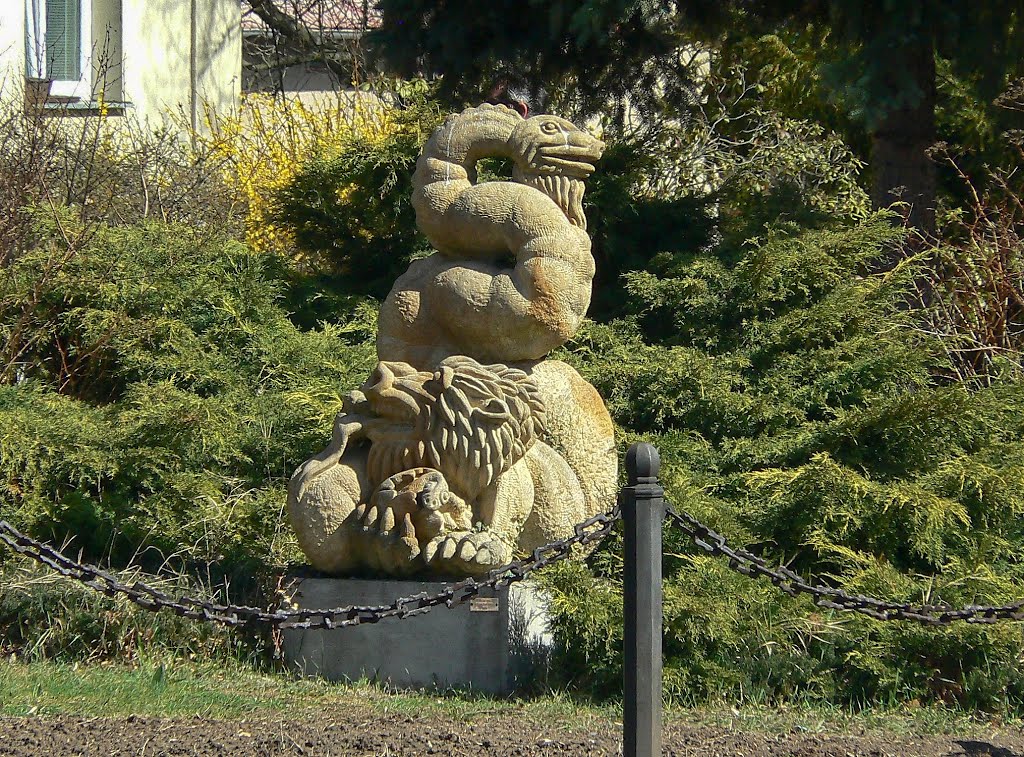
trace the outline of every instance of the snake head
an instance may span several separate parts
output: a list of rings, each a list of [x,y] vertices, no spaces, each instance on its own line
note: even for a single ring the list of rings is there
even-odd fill
[[[524,120],[517,125],[509,139],[509,146],[519,169],[522,173],[557,175],[580,179],[587,178],[594,170],[594,164],[601,156],[605,146],[603,142],[565,119],[551,115],[539,115]]]

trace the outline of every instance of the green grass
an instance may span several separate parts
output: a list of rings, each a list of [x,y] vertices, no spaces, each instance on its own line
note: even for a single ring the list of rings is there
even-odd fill
[[[293,706],[299,701],[292,684],[274,685],[272,680],[253,675],[234,675],[223,670],[182,667],[176,664],[143,664],[132,668],[103,665],[93,666],[40,662],[31,664],[7,663],[0,670],[0,714],[17,716],[34,715],[78,714],[88,716],[111,716],[132,714],[170,717],[199,715],[220,718],[231,718],[256,710]]]
[[[854,711],[849,709],[816,703],[772,707],[759,705],[711,708],[669,708],[665,722],[671,722],[677,718],[689,723],[748,732],[781,733],[793,730],[815,733],[845,734],[884,733],[896,736],[930,735],[984,736],[998,729],[1024,729],[1024,720],[983,713],[969,713],[937,706],[917,707],[879,707]]]
[[[45,715],[187,717],[199,716],[217,719],[270,716],[301,720],[341,706],[374,714],[435,716],[469,720],[495,714],[512,714],[526,719],[563,723],[582,728],[599,721],[613,725],[621,721],[621,708],[617,704],[595,705],[558,691],[527,699],[501,699],[461,694],[433,694],[391,691],[367,682],[346,685],[295,679],[283,674],[261,673],[241,664],[211,664],[171,658],[164,661],[147,661],[135,666],[8,661],[0,663],[0,716]],[[818,705],[772,707],[758,706],[730,707],[725,703],[719,707],[692,709],[671,707],[666,713],[665,723],[682,722],[743,731],[778,733],[791,730],[837,733],[885,732],[895,734],[931,734],[982,735],[998,728],[1024,728],[1022,720],[970,714],[937,707],[871,709],[857,712]]]
[[[0,715],[14,716],[71,714],[87,716],[126,716],[191,717],[195,715],[223,719],[262,713],[286,713],[297,718],[339,705],[359,707],[368,711],[439,715],[466,719],[498,712],[522,712],[539,718],[584,721],[588,719],[616,717],[616,707],[581,704],[566,695],[555,694],[528,700],[512,700],[462,694],[428,694],[394,691],[366,682],[347,685],[293,678],[284,674],[263,674],[239,664],[200,664],[177,660],[127,666],[8,661],[0,664]]]

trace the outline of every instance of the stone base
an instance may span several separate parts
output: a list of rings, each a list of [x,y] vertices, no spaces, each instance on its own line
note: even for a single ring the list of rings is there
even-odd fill
[[[333,681],[366,679],[398,687],[440,690],[456,688],[501,695],[513,692],[536,678],[545,666],[550,648],[545,597],[536,587],[524,582],[484,594],[450,609],[442,605],[423,614],[403,619],[390,617],[377,623],[325,630],[284,630],[283,635],[283,655],[289,667],[305,677],[322,677]],[[293,598],[300,608],[323,609],[353,605],[372,606],[389,605],[397,598],[422,593],[434,594],[442,591],[445,583],[407,581],[322,578],[303,578],[296,581]]]

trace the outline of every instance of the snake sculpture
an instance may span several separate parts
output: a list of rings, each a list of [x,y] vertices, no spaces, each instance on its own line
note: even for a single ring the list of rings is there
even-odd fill
[[[418,225],[439,254],[412,263],[406,273],[399,278],[381,310],[377,353],[384,359],[399,360],[426,367],[451,354],[465,354],[489,361],[514,362],[540,359],[574,335],[589,307],[594,266],[583,207],[584,179],[592,173],[605,145],[564,119],[546,114],[527,119],[505,106],[483,105],[448,118],[427,141],[413,176],[413,201]],[[476,162],[483,157],[503,157],[513,160],[513,181],[476,182]]]
[[[609,506],[615,494],[616,462],[611,420],[597,391],[564,362],[542,359],[576,333],[589,305],[594,266],[583,207],[584,182],[603,152],[603,143],[563,118],[544,114],[528,118],[505,106],[483,105],[449,117],[425,143],[412,181],[417,224],[437,252],[411,263],[382,305],[377,342],[378,366],[363,387],[346,398],[329,445],[298,468],[289,485],[289,513],[303,550],[315,568],[334,573],[368,569],[398,576],[425,571],[473,576],[503,564],[517,554],[571,534],[575,523]],[[508,158],[513,162],[512,181],[477,182],[476,163],[486,157]]]

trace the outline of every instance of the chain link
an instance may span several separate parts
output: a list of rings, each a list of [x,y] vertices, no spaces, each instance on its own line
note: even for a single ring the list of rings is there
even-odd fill
[[[603,539],[621,515],[617,504],[612,510],[594,516],[575,525],[571,537],[539,547],[529,556],[492,570],[482,579],[468,578],[458,582],[446,584],[442,590],[431,595],[425,592],[397,599],[388,606],[350,606],[328,609],[265,610],[249,606],[221,604],[190,596],[173,597],[142,582],[124,583],[114,575],[95,566],[75,561],[49,545],[26,536],[5,521],[0,520],[0,541],[19,553],[49,567],[64,577],[71,578],[96,591],[109,596],[121,595],[138,606],[148,610],[167,609],[182,617],[214,622],[231,627],[265,625],[280,629],[328,629],[378,622],[389,617],[406,618],[424,613],[442,604],[451,607],[469,600],[484,590],[500,588],[522,580],[534,571],[569,557],[574,547],[587,545]]]
[[[881,620],[906,620],[933,625],[938,625],[961,621],[969,623],[992,623],[1002,620],[1024,621],[1024,601],[1003,605],[987,606],[971,605],[961,608],[954,608],[944,605],[919,605],[896,603],[871,597],[851,594],[841,589],[818,583],[809,583],[794,572],[783,566],[770,567],[763,559],[741,548],[730,547],[725,538],[684,511],[680,512],[669,505],[666,510],[669,519],[691,539],[696,546],[711,555],[725,557],[731,569],[752,578],[766,577],[782,591],[792,596],[807,594],[813,597],[815,604],[824,608],[856,612]]]

